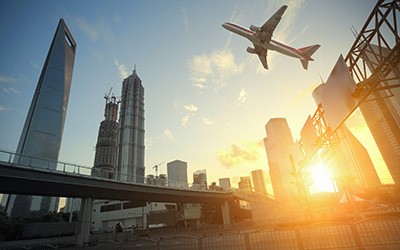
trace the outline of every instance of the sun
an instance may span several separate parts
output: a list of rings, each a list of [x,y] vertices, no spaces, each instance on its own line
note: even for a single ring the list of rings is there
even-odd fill
[[[330,192],[335,192],[335,189],[332,182],[330,173],[328,169],[321,163],[319,163],[309,168],[310,173],[311,177],[312,183],[310,187],[310,191],[311,193]]]

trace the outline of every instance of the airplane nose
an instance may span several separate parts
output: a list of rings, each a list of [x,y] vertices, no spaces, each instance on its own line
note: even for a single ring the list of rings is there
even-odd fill
[[[222,28],[223,26],[226,30],[228,26],[227,23],[224,23],[223,25],[222,23]]]

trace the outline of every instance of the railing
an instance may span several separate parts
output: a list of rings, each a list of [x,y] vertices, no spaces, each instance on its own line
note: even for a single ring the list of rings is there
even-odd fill
[[[400,248],[400,216],[386,217],[372,218],[362,221],[351,223],[338,223],[332,222],[318,223],[300,227],[285,229],[273,229],[254,231],[250,231],[251,229],[242,228],[242,232],[228,231],[210,231],[206,233],[203,231],[190,231],[189,235],[154,235],[150,230],[149,233],[152,237],[139,237],[130,232],[96,234],[90,239],[100,247],[110,245],[117,244],[121,247],[127,247],[137,249],[219,249],[227,249],[260,250],[267,249],[286,250],[337,249],[341,248],[346,249],[360,249],[371,246],[396,246]]]
[[[112,170],[110,171],[99,168],[95,168],[64,162],[18,154],[8,151],[0,149],[0,161],[18,167],[27,167],[52,172],[57,172],[65,174],[83,176],[108,181],[112,181],[135,184],[137,185],[156,186],[159,188],[163,188],[183,190],[198,191],[205,192],[203,191],[211,192],[226,193],[226,191],[206,190],[198,190],[189,186],[187,187],[178,187],[163,185],[155,185],[151,183],[154,179],[143,176],[129,175]]]

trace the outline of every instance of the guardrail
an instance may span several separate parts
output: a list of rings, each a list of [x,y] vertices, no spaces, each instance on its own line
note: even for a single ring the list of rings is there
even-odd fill
[[[104,169],[88,167],[81,165],[41,158],[18,154],[8,151],[0,149],[0,161],[17,167],[28,167],[34,169],[39,169],[44,171],[64,173],[63,174],[77,175],[99,179],[107,181],[113,181],[141,185],[156,186],[159,188],[164,188],[180,190],[186,190],[204,192],[210,192],[227,193],[227,191],[221,191],[206,189],[208,190],[200,190],[193,187],[183,187],[167,186],[167,183],[160,185],[152,184],[153,178],[148,178],[144,176],[129,175],[115,171],[108,171]],[[158,178],[155,180],[162,180]]]

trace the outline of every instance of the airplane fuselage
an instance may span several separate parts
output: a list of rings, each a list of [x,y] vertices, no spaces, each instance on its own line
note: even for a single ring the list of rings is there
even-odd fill
[[[239,25],[232,23],[227,22],[222,25],[224,28],[228,30],[241,36],[245,37],[253,43],[265,49],[266,50],[273,50],[288,56],[299,59],[303,60],[307,60],[301,54],[301,52],[297,49],[284,44],[272,39],[271,39],[269,43],[265,42],[262,41],[259,37],[255,36],[256,32],[253,31]]]

